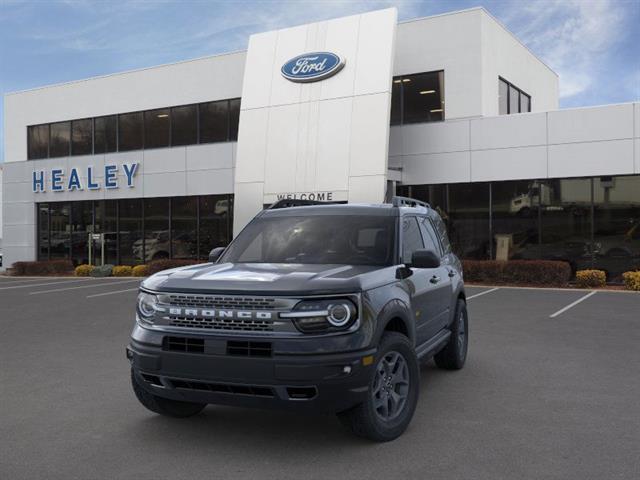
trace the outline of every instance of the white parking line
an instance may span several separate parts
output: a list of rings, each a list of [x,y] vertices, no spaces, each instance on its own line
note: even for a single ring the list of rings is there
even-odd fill
[[[91,285],[85,285],[73,287],[54,289],[32,292],[28,293],[31,295],[51,293],[70,290],[98,287],[101,286],[107,286],[126,283],[135,282],[140,282],[140,279],[131,280],[127,280],[114,282],[94,283]]]
[[[467,297],[467,301],[468,300],[487,294],[496,291],[500,289],[500,287],[496,287],[488,290],[483,291],[474,295]]]
[[[588,294],[582,297],[561,309],[554,313],[549,316],[549,318],[554,318],[570,309],[571,308],[597,293],[597,291],[593,291]]]
[[[85,282],[90,282],[90,279],[83,279],[81,280],[60,281],[35,284],[31,283],[22,285],[2,286],[0,290],[23,288],[43,286],[52,285],[57,285],[74,283]]]
[[[131,289],[127,289],[115,291],[106,292],[97,294],[88,295],[86,298],[91,298],[98,297],[115,294],[123,293],[127,292],[136,291],[140,289],[138,288],[133,288]]]
[[[0,277],[0,285],[17,285],[22,284],[58,280],[56,281],[75,280],[79,279],[76,277],[51,277],[29,278],[13,278],[9,279]]]

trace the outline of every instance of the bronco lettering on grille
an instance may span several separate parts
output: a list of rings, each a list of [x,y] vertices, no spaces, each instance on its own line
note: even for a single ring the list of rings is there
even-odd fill
[[[273,312],[265,311],[251,311],[229,310],[201,309],[187,308],[169,307],[169,314],[171,315],[183,317],[195,317],[218,318],[243,319],[252,319],[267,320],[272,319]]]

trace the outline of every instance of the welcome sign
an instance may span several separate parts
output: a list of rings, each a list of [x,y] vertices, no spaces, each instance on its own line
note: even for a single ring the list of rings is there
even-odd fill
[[[111,189],[116,189],[120,187],[120,183],[117,175],[121,171],[125,178],[127,187],[134,187],[134,179],[138,169],[138,163],[129,163],[120,165],[106,164],[103,169],[96,169],[91,165],[82,170],[76,168],[72,168],[67,175],[64,169],[59,168],[48,171],[42,170],[36,170],[32,172],[32,191],[35,193],[45,192],[49,190],[55,192],[67,191],[98,190],[102,188]],[[84,173],[81,177],[80,173]]]

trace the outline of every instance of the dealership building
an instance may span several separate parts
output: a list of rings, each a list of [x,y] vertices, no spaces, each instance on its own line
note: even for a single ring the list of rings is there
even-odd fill
[[[575,269],[591,266],[606,269],[612,281],[623,271],[640,267],[640,102],[575,109],[558,109],[558,76],[483,8],[473,9],[400,22],[394,8],[252,35],[247,50],[13,93],[5,96],[5,160],[2,183],[4,266],[23,260],[71,259],[76,263],[91,262],[133,265],[159,258],[204,259],[213,247],[224,245],[259,211],[280,198],[379,203],[398,193],[429,202],[445,218],[455,250],[464,258],[567,259]]]

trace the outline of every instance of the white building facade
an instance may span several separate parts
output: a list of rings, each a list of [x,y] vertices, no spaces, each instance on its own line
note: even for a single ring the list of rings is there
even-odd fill
[[[613,280],[640,258],[640,103],[558,111],[558,77],[485,10],[478,8],[399,23],[394,8],[250,36],[249,50],[10,94],[5,97],[5,159],[3,185],[3,249],[5,267],[18,260],[69,258],[76,263],[88,262],[88,251],[104,253],[106,263],[135,264],[158,258],[204,259],[211,248],[225,244],[263,207],[283,197],[355,202],[382,202],[397,193],[429,201],[446,218],[455,249],[463,258],[496,258],[495,235],[510,236],[509,258],[547,258],[568,260],[575,269],[594,265],[607,270]]]

